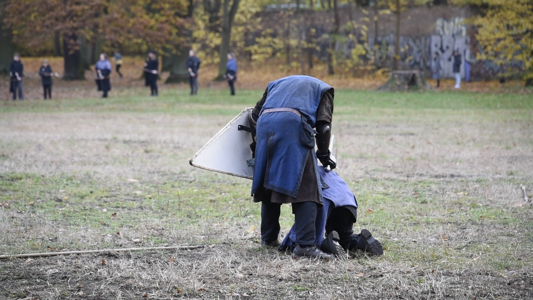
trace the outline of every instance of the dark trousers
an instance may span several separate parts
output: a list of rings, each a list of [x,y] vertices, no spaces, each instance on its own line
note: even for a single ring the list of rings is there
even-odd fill
[[[157,82],[156,80],[151,80],[149,81],[151,93],[152,96],[156,96],[158,95],[158,91]]]
[[[341,240],[345,239],[353,234],[353,225],[355,221],[354,218],[353,213],[347,209],[343,207],[333,208],[329,214],[326,224],[326,235],[333,231],[337,231]]]
[[[43,93],[44,99],[47,99],[48,96],[48,99],[51,99],[52,85],[50,84],[46,84],[44,85],[43,86]]]
[[[103,98],[107,98],[108,96],[108,90],[103,90]]]
[[[116,65],[116,71],[118,75],[119,73],[120,78],[124,77],[123,76],[120,72],[121,65],[119,64]]]
[[[189,76],[189,79],[191,91],[191,95],[193,95],[197,94],[198,88],[198,79],[197,75],[195,76]]]
[[[236,80],[236,77],[235,77],[232,79],[228,80],[228,83],[230,87],[231,93],[231,95],[235,95],[235,89],[234,84]]]
[[[295,224],[294,226],[296,238],[296,244],[302,247],[306,247],[314,245],[316,232],[315,227],[315,223],[318,203],[312,202],[292,203],[293,214],[295,215]],[[263,242],[270,243],[277,240],[280,230],[279,220],[281,204],[262,201],[261,218],[261,237]]]
[[[361,238],[358,234],[353,234],[353,225],[356,221],[353,213],[348,209],[344,207],[337,208],[333,208],[330,212],[326,224],[326,235],[333,231],[337,231],[339,235],[340,239],[340,243],[343,248],[353,250],[359,248],[360,244]]]
[[[439,88],[440,86],[440,79],[437,79],[437,83],[436,88]]]
[[[19,100],[23,100],[22,83],[22,81],[21,81],[16,80],[11,82],[12,86],[13,94],[13,98],[11,99],[16,100],[17,98],[17,90],[18,92],[18,96]]]

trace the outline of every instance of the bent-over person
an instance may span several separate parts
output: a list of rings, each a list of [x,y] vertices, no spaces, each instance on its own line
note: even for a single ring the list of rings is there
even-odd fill
[[[358,249],[374,255],[379,256],[383,254],[383,248],[380,242],[374,238],[368,229],[362,229],[359,234],[354,234],[353,230],[353,226],[356,222],[358,205],[356,198],[344,180],[334,171],[327,171],[324,167],[320,166],[318,168],[321,180],[325,183],[326,187],[322,191],[324,203],[319,209],[315,223],[316,229],[316,235],[315,244],[319,246],[322,251],[333,254],[339,257],[345,256],[345,251],[354,251]],[[290,250],[294,248],[296,241],[294,226],[289,232],[278,249],[280,251]],[[326,238],[323,237],[325,232]]]
[[[252,147],[255,157],[254,174],[251,192],[255,202],[261,202],[261,244],[267,246],[279,246],[278,236],[280,231],[279,217],[281,205],[290,203],[295,217],[294,231],[295,235],[295,246],[292,254],[294,258],[309,257],[329,260],[332,256],[325,253],[315,246],[316,235],[315,222],[319,207],[323,205],[322,186],[318,172],[317,157],[323,165],[335,168],[336,164],[330,157],[329,144],[331,136],[331,125],[333,112],[334,88],[315,78],[307,76],[290,76],[270,82],[262,98],[256,105],[250,114],[250,122],[256,125],[256,145]],[[315,154],[315,139],[318,149]]]

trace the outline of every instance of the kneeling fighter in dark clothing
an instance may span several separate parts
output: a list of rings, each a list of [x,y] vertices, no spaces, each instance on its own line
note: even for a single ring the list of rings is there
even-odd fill
[[[262,202],[261,215],[261,234],[262,246],[278,246],[280,206],[284,203],[291,203],[295,221],[294,229],[295,237],[294,258],[306,257],[330,259],[331,255],[324,253],[315,246],[315,221],[319,207],[323,205],[322,186],[318,172],[317,157],[323,165],[335,168],[335,163],[331,160],[328,148],[331,135],[331,125],[333,110],[334,88],[315,78],[307,76],[291,76],[270,82],[261,100],[257,103],[250,116],[251,123],[256,125],[255,161],[252,193],[255,202]],[[318,149],[315,155],[315,137]]]
[[[344,250],[350,250],[354,251],[359,249],[378,256],[383,254],[383,249],[381,243],[372,237],[371,233],[367,229],[363,229],[360,234],[353,234],[353,225],[356,221],[358,204],[355,197],[344,180],[334,171],[327,172],[323,167],[319,167],[319,173],[322,180],[327,186],[323,191],[324,205],[319,208],[315,224],[316,228],[316,235],[315,244],[320,246],[321,250],[327,253],[331,253],[337,256],[344,256]],[[295,230],[294,225],[277,250],[282,251],[294,248],[296,243]],[[324,240],[324,231],[327,236]]]

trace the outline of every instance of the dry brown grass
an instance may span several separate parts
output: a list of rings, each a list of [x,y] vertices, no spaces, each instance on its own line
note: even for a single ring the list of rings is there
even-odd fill
[[[350,260],[326,262],[293,260],[287,254],[261,248],[259,241],[259,206],[249,200],[249,181],[191,168],[187,161],[231,116],[213,114],[210,104],[195,103],[193,99],[179,104],[185,111],[128,112],[128,104],[109,100],[124,111],[114,112],[86,107],[75,111],[58,106],[44,113],[38,104],[2,106],[11,112],[0,112],[0,213],[0,252],[9,253],[172,245],[207,245],[203,249],[187,251],[116,253],[0,261],[0,299],[297,299],[529,299],[533,294],[533,241],[532,206],[523,204],[519,184],[533,188],[533,114],[527,109],[398,109],[383,107],[356,108],[346,105],[336,107],[335,130],[339,173],[355,191],[361,206],[357,230],[368,227],[385,246],[385,256],[372,259],[357,251]],[[283,233],[287,232],[292,220],[289,208],[284,208],[282,221]],[[163,106],[164,96],[155,101],[146,97],[147,106]],[[227,107],[239,111],[243,105],[229,103]],[[196,114],[189,114],[184,109],[195,109]]]

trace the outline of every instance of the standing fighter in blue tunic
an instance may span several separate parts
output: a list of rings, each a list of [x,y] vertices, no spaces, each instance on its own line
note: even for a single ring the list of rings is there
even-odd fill
[[[257,103],[250,116],[251,123],[256,125],[255,163],[252,190],[255,202],[262,202],[261,215],[261,234],[262,246],[279,246],[278,236],[280,231],[279,219],[281,203],[291,203],[295,220],[294,229],[296,246],[293,251],[293,258],[305,257],[330,259],[331,255],[325,253],[316,247],[315,242],[316,233],[315,224],[318,208],[323,204],[322,191],[323,186],[318,172],[317,157],[324,167],[329,166],[333,169],[337,166],[330,158],[329,143],[331,136],[331,125],[334,106],[334,88],[315,78],[307,76],[291,76],[270,82],[261,100]],[[318,150],[315,154],[315,138]]]

